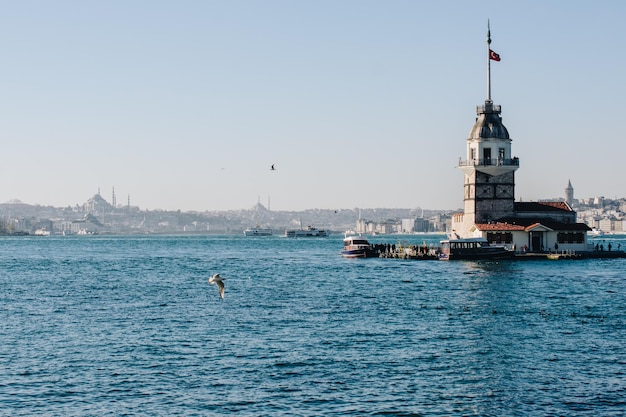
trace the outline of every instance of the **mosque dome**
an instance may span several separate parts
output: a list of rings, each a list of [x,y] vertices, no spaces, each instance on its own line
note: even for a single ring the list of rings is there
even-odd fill
[[[477,106],[477,116],[476,121],[470,132],[468,139],[485,139],[489,138],[510,140],[508,131],[502,122],[501,113],[501,106],[492,104],[492,103],[488,101],[482,106]]]

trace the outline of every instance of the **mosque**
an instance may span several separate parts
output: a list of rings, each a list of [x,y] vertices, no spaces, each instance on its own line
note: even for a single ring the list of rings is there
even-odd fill
[[[491,60],[500,61],[500,56],[491,50],[490,31],[488,27],[487,38],[488,60],[488,75],[487,98],[484,104],[477,106],[477,117],[468,137],[466,147],[466,160],[460,158],[458,166],[464,174],[464,211],[453,215],[451,237],[460,238],[485,237],[490,243],[513,245],[517,251],[540,252],[552,250],[563,250],[584,251],[589,250],[587,243],[587,231],[591,230],[586,224],[577,222],[577,213],[571,208],[571,201],[535,202],[515,201],[515,172],[520,166],[520,159],[512,155],[510,134],[502,122],[501,106],[494,104],[491,98]]]

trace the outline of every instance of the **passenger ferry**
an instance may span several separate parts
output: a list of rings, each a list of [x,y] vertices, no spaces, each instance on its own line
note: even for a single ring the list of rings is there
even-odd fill
[[[493,246],[484,238],[466,238],[464,239],[453,239],[441,241],[441,252],[439,255],[439,260],[473,260],[508,259],[514,257],[514,251],[502,246]]]
[[[255,228],[249,227],[243,231],[244,235],[249,237],[252,236],[270,236],[274,235],[272,229],[268,228],[262,228],[257,225]]]
[[[310,226],[305,229],[297,229],[285,230],[285,237],[326,237],[330,235],[330,232],[326,230],[320,229]]]

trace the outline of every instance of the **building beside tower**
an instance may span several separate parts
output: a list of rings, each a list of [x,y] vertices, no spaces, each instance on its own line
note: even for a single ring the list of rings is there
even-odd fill
[[[570,182],[571,193],[566,190],[566,200],[551,202],[515,202],[515,172],[520,166],[520,160],[512,154],[512,140],[507,129],[502,122],[501,106],[494,104],[491,98],[491,60],[500,61],[500,56],[491,50],[490,32],[488,28],[487,40],[488,58],[488,74],[487,97],[484,104],[477,106],[477,116],[466,143],[466,159],[459,158],[459,167],[464,175],[464,212],[453,215],[451,237],[460,238],[483,237],[492,243],[514,245],[519,250],[523,249],[534,252],[539,252],[556,249],[582,251],[587,250],[587,231],[591,229],[585,223],[577,223],[576,213],[571,206],[573,199],[573,189]]]

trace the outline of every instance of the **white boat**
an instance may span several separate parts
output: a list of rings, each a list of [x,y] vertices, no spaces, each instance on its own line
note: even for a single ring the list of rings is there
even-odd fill
[[[344,247],[341,253],[343,257],[348,258],[358,258],[377,257],[378,255],[374,250],[370,244],[367,239],[361,236],[350,236],[346,235],[344,239]]]
[[[592,228],[592,230],[587,232],[588,236],[595,237],[599,237],[604,235],[604,232],[601,230],[596,228]]]
[[[285,237],[326,237],[330,235],[330,232],[326,230],[320,229],[310,226],[305,229],[297,229],[285,230]]]
[[[441,241],[441,252],[439,255],[439,260],[471,260],[504,259],[509,259],[515,256],[513,251],[501,246],[493,246],[484,238],[467,238],[463,239],[452,239]]]
[[[243,231],[244,235],[247,236],[272,236],[273,232],[271,228],[262,228],[257,225],[256,227],[249,227]]]

